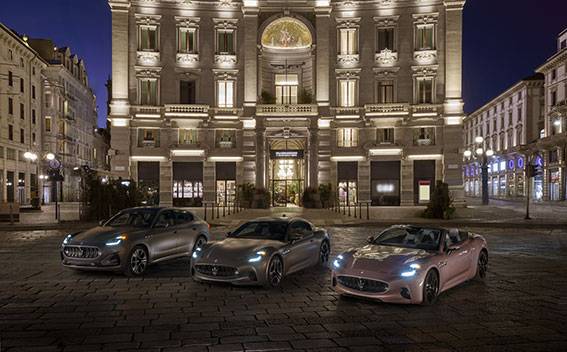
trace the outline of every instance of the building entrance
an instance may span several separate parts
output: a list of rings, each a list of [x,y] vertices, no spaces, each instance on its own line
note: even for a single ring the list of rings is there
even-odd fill
[[[276,207],[283,206],[299,206],[305,185],[304,180],[305,169],[304,156],[304,149],[298,149],[300,143],[286,141],[287,149],[270,149],[270,156],[269,170],[270,180],[269,184],[271,192],[272,206]],[[278,147],[278,143],[274,143],[272,147]]]

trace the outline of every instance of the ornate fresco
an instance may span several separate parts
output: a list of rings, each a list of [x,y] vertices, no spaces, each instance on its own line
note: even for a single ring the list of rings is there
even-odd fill
[[[290,17],[283,17],[274,21],[267,26],[263,33],[261,42],[264,47],[280,49],[292,49],[307,48],[311,46],[312,42],[311,33],[305,24],[298,20]]]

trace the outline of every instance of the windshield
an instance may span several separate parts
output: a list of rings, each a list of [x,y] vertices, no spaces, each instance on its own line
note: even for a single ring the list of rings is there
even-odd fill
[[[143,227],[148,227],[151,225],[154,218],[157,212],[157,209],[133,209],[120,212],[108,221],[106,222],[105,226],[118,227],[124,226]]]
[[[402,227],[398,228],[392,228],[384,230],[373,242],[373,244],[409,248],[413,248],[427,250],[437,250],[440,244],[440,240],[442,236],[442,231],[438,229],[419,228],[411,227]]]
[[[281,241],[285,241],[288,223],[281,221],[267,221],[263,222],[249,222],[244,224],[232,233],[231,233],[229,237],[252,239],[274,240]]]

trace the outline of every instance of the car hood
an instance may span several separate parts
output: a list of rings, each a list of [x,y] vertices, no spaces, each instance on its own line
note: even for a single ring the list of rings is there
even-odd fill
[[[242,261],[246,261],[248,256],[252,255],[257,251],[269,248],[279,249],[285,245],[283,242],[271,240],[245,239],[232,238],[228,238],[221,241],[211,242],[205,248],[201,258],[206,261],[217,260],[220,262],[228,261],[232,262],[235,260]]]
[[[356,270],[380,272],[386,273],[397,272],[402,268],[414,262],[433,256],[434,253],[423,250],[390,246],[374,245],[367,245],[361,248],[351,250],[346,253],[347,259],[345,268]]]
[[[121,234],[126,233],[130,235],[143,229],[132,227],[120,227],[98,226],[85,231],[79,233],[73,237],[69,243],[71,245],[98,245],[112,239]]]

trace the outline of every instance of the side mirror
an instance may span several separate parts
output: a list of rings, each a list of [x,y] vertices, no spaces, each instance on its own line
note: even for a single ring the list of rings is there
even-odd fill
[[[105,226],[103,225],[107,222],[106,221],[104,218],[102,221],[101,219],[98,223],[99,226]]]
[[[367,238],[367,242],[370,244],[371,244],[373,243],[375,239],[374,236],[370,236]]]
[[[231,230],[230,232],[229,230],[226,234],[226,237],[230,237],[232,234]]]

